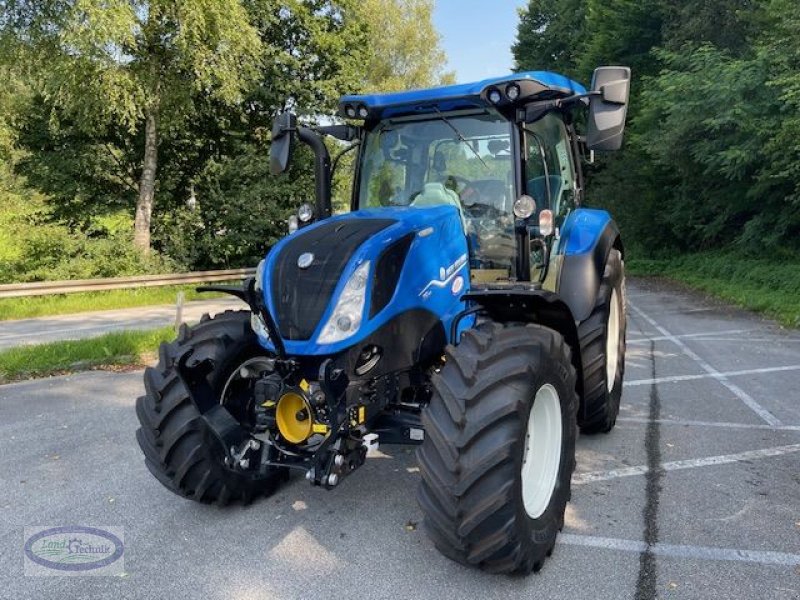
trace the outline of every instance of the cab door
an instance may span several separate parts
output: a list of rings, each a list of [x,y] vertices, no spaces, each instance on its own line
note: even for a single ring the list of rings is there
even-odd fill
[[[571,143],[564,121],[559,113],[550,112],[534,122],[525,124],[523,128],[524,138],[523,156],[524,160],[523,181],[525,192],[533,198],[536,204],[536,210],[530,221],[529,233],[531,238],[530,281],[541,281],[545,289],[555,291],[560,267],[558,249],[560,227],[570,212],[577,207],[578,185],[575,166],[572,161]]]

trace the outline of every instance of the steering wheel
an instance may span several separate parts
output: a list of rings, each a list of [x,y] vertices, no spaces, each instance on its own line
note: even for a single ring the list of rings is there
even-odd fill
[[[494,219],[498,218],[504,214],[503,212],[493,205],[480,202],[475,202],[471,204],[464,204],[465,211],[472,218],[477,218],[481,219],[488,218]]]
[[[459,191],[459,185],[456,185],[456,189],[452,190],[459,194],[459,198],[465,206],[469,198],[476,195],[480,195],[479,190],[474,186],[472,181],[464,177],[457,175],[448,175],[444,183],[445,187],[449,187],[447,185],[450,179],[461,186]]]

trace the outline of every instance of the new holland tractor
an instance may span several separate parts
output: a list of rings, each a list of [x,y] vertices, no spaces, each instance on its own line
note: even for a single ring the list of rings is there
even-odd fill
[[[274,245],[243,287],[210,286],[241,298],[249,308],[223,313],[182,329],[174,342],[161,345],[158,366],[145,370],[145,395],[137,399],[138,439],[150,472],[172,492],[199,502],[245,502],[272,492],[296,470],[315,486],[332,489],[359,468],[377,444],[415,444],[420,476],[418,499],[430,539],[447,558],[494,572],[536,572],[553,549],[569,498],[577,432],[609,432],[618,414],[624,369],[626,316],[622,241],[609,213],[585,207],[582,165],[594,151],[617,150],[622,144],[631,73],[626,67],[599,67],[590,88],[551,72],[524,72],[468,84],[377,95],[352,95],[341,98],[339,125],[302,126],[290,112],[279,114],[273,126],[270,162],[273,174],[287,171],[293,143],[308,144],[315,155],[316,201],[289,218],[291,233]],[[331,215],[331,165],[325,134],[357,148],[350,212]]]

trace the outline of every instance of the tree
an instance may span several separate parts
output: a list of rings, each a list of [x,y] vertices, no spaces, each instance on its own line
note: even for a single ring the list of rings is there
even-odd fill
[[[383,92],[422,88],[451,83],[454,79],[454,74],[443,70],[447,59],[440,45],[440,36],[433,25],[432,16],[434,5],[433,0],[364,0],[358,4],[360,16],[367,25],[369,50],[364,76],[363,91]]]
[[[511,48],[518,71],[537,70],[552,70],[577,79],[583,79],[586,74],[578,72],[578,61],[585,42],[584,35],[586,24],[586,0],[530,0],[527,6],[519,10],[520,20],[518,25],[516,41]]]
[[[598,65],[622,64],[630,67],[634,78],[634,93],[636,93],[636,83],[641,82],[643,77],[657,73],[658,63],[651,51],[661,44],[664,21],[664,8],[669,3],[662,0],[586,0],[586,10],[585,43],[578,61],[578,71],[588,77]]]
[[[253,77],[260,52],[259,38],[239,0],[31,0],[2,3],[7,15],[3,23],[6,34],[13,31],[21,43],[28,44],[31,56],[38,58],[40,91],[49,102],[59,107],[84,131],[94,134],[116,124],[143,134],[134,227],[134,245],[146,254],[150,248],[150,231],[158,171],[159,132],[186,111],[197,94],[213,97],[224,103],[235,103],[241,99],[243,87]]]

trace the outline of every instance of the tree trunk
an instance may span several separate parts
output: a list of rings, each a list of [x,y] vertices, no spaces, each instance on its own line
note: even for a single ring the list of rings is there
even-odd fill
[[[151,227],[151,217],[153,205],[157,170],[158,138],[157,128],[158,120],[158,114],[156,108],[149,108],[146,113],[145,142],[143,168],[139,186],[139,190],[136,209],[134,228],[134,246],[145,254],[150,253]]]

